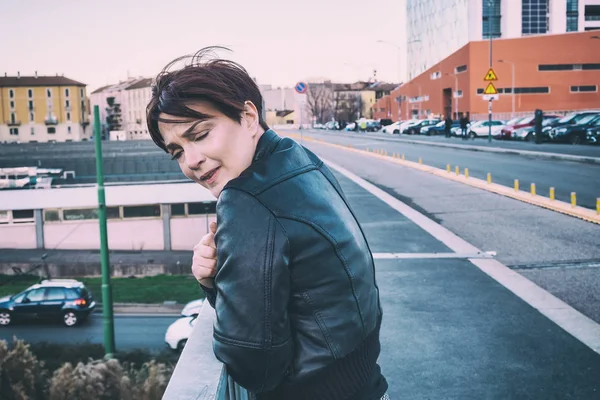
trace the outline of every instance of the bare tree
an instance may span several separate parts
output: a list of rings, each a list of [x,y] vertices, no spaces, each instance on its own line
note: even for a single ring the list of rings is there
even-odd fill
[[[343,91],[336,91],[334,95],[335,111],[335,119],[343,121],[352,122],[359,118],[362,105],[362,101],[359,90],[355,92]]]
[[[333,112],[333,90],[330,82],[326,82],[324,83],[309,83],[308,85],[306,106],[308,111],[313,118],[315,118],[317,123],[324,123],[331,119]]]

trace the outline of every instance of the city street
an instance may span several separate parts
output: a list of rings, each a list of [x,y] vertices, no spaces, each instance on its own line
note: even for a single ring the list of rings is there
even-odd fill
[[[555,187],[556,199],[569,202],[571,192],[576,192],[578,204],[587,208],[596,209],[596,200],[600,195],[600,164],[595,164],[510,154],[465,150],[408,143],[402,139],[413,140],[413,137],[403,135],[401,139],[380,133],[349,134],[345,132],[312,130],[303,133],[315,138],[338,144],[349,145],[358,149],[384,149],[388,154],[397,153],[404,154],[407,160],[416,161],[421,157],[424,164],[443,169],[450,163],[453,172],[456,165],[462,170],[468,167],[470,176],[486,180],[488,172],[492,174],[493,182],[512,187],[515,179],[519,180],[521,190],[528,191],[531,183],[535,183],[538,195],[548,196],[550,187]],[[591,146],[553,145],[545,145],[544,151],[552,150],[556,153],[572,154],[572,150],[576,148],[586,149],[589,156],[600,157],[600,148]],[[485,140],[465,141],[454,139],[448,143],[480,146]],[[532,143],[511,143],[512,148],[533,151]],[[502,142],[492,142],[496,148]],[[416,137],[417,140],[428,140],[428,138]],[[472,204],[465,203],[466,208]],[[374,140],[382,138],[386,140]]]
[[[59,323],[42,322],[34,323],[27,322],[16,324],[0,329],[0,338],[12,342],[13,335],[30,343],[37,342],[46,342],[73,344],[88,341],[92,343],[102,344],[104,335],[102,314],[96,312],[83,324],[72,328],[68,328]],[[167,348],[164,339],[167,327],[176,320],[178,316],[142,316],[116,315],[114,320],[116,349],[125,351],[142,348],[157,352]]]

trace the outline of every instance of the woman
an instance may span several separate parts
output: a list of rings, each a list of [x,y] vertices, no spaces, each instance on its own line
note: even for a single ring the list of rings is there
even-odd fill
[[[386,398],[387,383],[377,363],[380,350],[379,333],[382,315],[372,256],[365,237],[334,176],[318,157],[292,140],[280,137],[268,127],[262,116],[262,97],[257,86],[242,67],[230,61],[207,58],[210,48],[195,54],[188,66],[169,72],[170,65],[157,76],[147,114],[148,127],[154,142],[176,160],[186,176],[209,190],[218,200],[216,234],[208,233],[195,248],[192,269],[216,314],[213,345],[215,356],[225,365],[230,376],[259,399],[343,399],[372,400]]]

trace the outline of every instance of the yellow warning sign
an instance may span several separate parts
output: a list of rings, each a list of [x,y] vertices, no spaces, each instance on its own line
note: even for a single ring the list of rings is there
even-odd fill
[[[490,68],[487,73],[484,79],[484,81],[497,81],[498,79],[497,75],[496,74],[492,68]]]
[[[484,91],[484,94],[489,95],[493,95],[498,93],[496,88],[495,87],[492,82],[490,82]]]

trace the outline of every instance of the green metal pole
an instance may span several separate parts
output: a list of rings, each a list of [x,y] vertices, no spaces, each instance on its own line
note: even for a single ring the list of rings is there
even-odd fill
[[[113,314],[112,293],[110,281],[110,269],[108,248],[107,229],[106,207],[103,168],[101,133],[99,106],[94,106],[94,128],[95,150],[97,179],[98,201],[98,214],[100,229],[100,247],[101,259],[102,281],[102,298],[103,310],[104,332],[104,342],[105,352],[108,357],[112,357],[115,352],[114,327]]]

